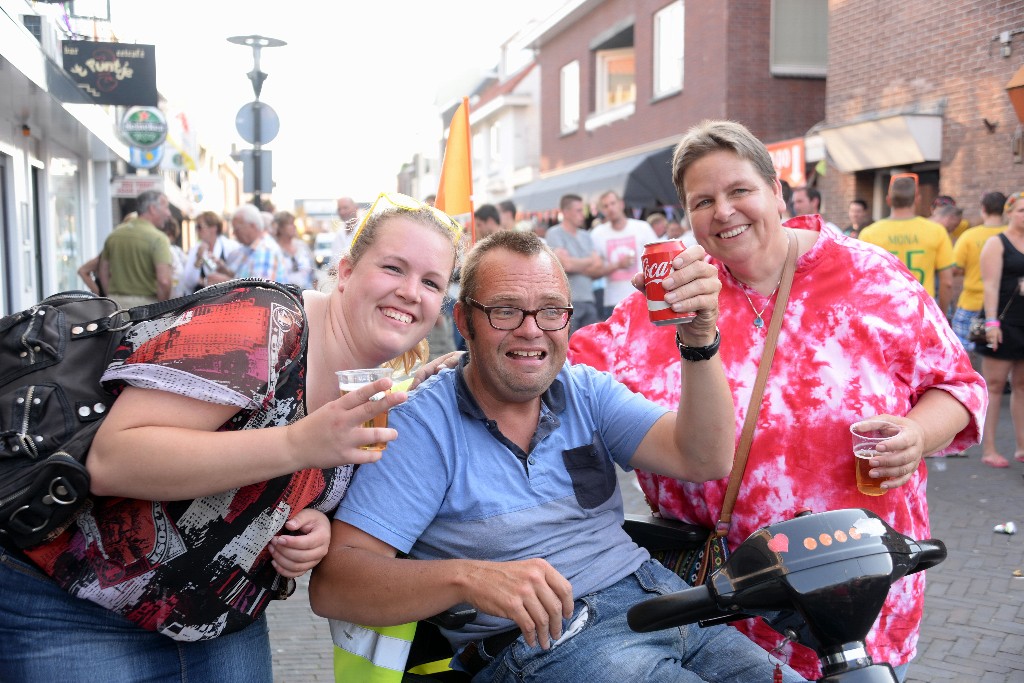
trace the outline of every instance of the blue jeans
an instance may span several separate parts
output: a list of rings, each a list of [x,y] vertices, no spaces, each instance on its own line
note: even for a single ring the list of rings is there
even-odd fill
[[[68,594],[36,568],[23,562],[0,548],[0,681],[7,683],[55,682],[136,683],[140,682],[193,683],[271,683],[273,679],[268,630],[265,615],[244,630],[206,641],[179,642],[157,633],[143,629],[102,607]]]
[[[689,681],[720,681],[732,683],[764,683],[772,680],[774,665],[765,651],[733,628],[726,626],[701,628],[695,624],[643,634],[633,632],[626,623],[626,611],[633,605],[650,598],[684,589],[688,586],[674,573],[651,559],[636,571],[605,590],[578,598],[568,632],[575,632],[547,651],[527,646],[522,636],[473,678],[474,683],[576,681],[591,683],[620,683],[624,681]],[[784,680],[788,682],[804,680],[790,668],[783,666]],[[480,652],[485,660],[490,659],[487,653]]]
[[[965,349],[970,352],[975,350],[975,344],[968,339],[968,333],[972,320],[982,312],[959,308],[956,308],[954,315],[951,321],[951,327],[957,337]]]

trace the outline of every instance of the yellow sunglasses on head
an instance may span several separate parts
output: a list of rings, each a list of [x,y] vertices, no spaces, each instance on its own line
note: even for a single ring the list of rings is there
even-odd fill
[[[441,210],[401,193],[395,193],[381,192],[363,217],[352,239],[353,244],[358,240],[370,217],[379,212],[391,207],[409,211],[419,211],[425,209],[429,209],[441,223],[453,233],[456,243],[461,237],[464,228],[456,221]]]

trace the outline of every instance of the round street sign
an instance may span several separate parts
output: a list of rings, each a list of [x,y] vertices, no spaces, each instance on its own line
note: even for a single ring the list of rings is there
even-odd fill
[[[280,128],[280,121],[275,111],[267,104],[260,102],[251,102],[242,106],[235,117],[236,129],[241,137],[250,144],[267,144],[277,136]],[[256,134],[257,111],[259,116],[259,135]]]

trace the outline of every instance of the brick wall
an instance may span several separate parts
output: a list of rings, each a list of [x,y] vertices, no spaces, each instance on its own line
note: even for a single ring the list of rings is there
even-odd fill
[[[1011,57],[1001,57],[999,42],[993,40],[1001,32],[1024,27],[1024,0],[961,0],[957,2],[935,2],[931,0],[905,0],[899,4],[881,0],[830,0],[829,67],[826,101],[827,124],[832,125],[884,113],[943,110],[942,157],[939,169],[939,193],[953,196],[972,223],[980,221],[979,200],[984,191],[997,190],[1007,193],[1024,188],[1024,165],[1013,163],[1009,141],[1018,123],[1003,86],[1024,63],[1024,33],[1013,38]],[[831,166],[821,186],[828,219],[844,225],[847,203],[854,197],[856,181]],[[991,133],[982,119],[996,124]],[[875,207],[877,214],[886,215],[886,207]]]
[[[661,140],[678,139],[687,128],[705,118],[730,118],[741,121],[768,142],[800,136],[824,118],[824,81],[820,79],[774,78],[769,73],[770,3],[758,0],[687,1],[683,92],[656,100],[652,100],[653,44],[653,17],[669,0],[608,0],[578,19],[571,27],[542,45],[538,58],[541,69],[541,171],[547,171],[583,162],[591,158]],[[628,17],[634,17],[637,95],[634,115],[589,132],[582,125],[594,108],[594,64],[590,42]],[[582,97],[580,129],[564,136],[560,131],[559,78],[561,67],[575,59],[580,63]]]

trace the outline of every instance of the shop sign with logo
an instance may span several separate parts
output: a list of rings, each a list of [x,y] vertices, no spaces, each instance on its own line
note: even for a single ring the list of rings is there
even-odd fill
[[[92,103],[129,106],[137,105],[155,107],[158,103],[156,80],[155,47],[151,45],[100,42],[81,40],[68,40],[61,43],[64,69]]]
[[[111,196],[117,198],[134,198],[144,191],[154,190],[164,192],[164,182],[162,177],[158,175],[146,176],[129,175],[127,176],[116,176],[112,179],[111,188]]]
[[[160,164],[163,157],[163,147],[145,148],[130,146],[129,151],[130,155],[129,159],[132,166],[138,169],[150,169],[154,168]]]
[[[168,123],[163,113],[157,107],[132,107],[125,114],[121,122],[120,132],[125,141],[132,146],[148,149],[160,146],[166,140],[168,131]]]

